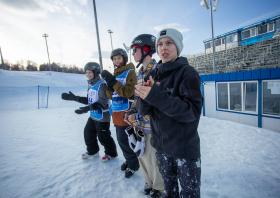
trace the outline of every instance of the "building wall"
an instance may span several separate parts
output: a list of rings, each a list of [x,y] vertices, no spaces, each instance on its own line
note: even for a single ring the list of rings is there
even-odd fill
[[[262,117],[262,128],[263,128],[275,131],[280,132],[280,119],[278,119],[267,117]]]

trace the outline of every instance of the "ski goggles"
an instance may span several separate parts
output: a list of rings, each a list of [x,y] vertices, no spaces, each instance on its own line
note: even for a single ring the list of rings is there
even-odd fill
[[[135,52],[136,54],[137,48],[141,49],[138,47],[134,47],[132,50],[134,54]]]

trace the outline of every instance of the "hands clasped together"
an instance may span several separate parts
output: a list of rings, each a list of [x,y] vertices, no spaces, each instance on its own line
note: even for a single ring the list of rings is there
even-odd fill
[[[140,97],[143,99],[145,99],[149,93],[154,83],[154,81],[151,76],[150,76],[148,81],[143,83],[143,85],[135,85],[136,91],[135,89],[135,94],[136,92],[139,96]],[[160,85],[160,83],[158,82],[155,84]]]

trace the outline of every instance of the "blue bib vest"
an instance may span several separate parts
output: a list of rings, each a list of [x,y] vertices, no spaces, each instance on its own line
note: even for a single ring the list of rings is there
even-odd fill
[[[130,99],[119,96],[114,90],[112,97],[112,111],[115,112],[124,111],[128,109],[129,107],[129,100]],[[130,70],[131,70],[135,71],[132,69],[127,69],[120,75],[116,77],[116,80],[120,82],[124,85],[126,84],[126,79],[128,74]]]
[[[92,104],[98,101],[99,97],[98,96],[98,91],[101,84],[105,82],[100,81],[98,82],[93,86],[90,86],[89,84],[88,91],[88,104]],[[103,118],[103,112],[102,108],[96,110],[90,111],[90,116],[94,118],[99,120]]]

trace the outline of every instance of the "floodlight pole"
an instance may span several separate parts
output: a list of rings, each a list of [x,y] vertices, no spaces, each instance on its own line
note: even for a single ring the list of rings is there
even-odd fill
[[[5,66],[4,61],[2,55],[1,47],[0,46],[0,51],[2,64],[3,70],[5,70]]]
[[[49,36],[47,34],[43,34],[42,37],[45,37],[46,44],[48,57],[49,63],[49,67],[51,72],[51,68],[50,61],[48,48],[46,36],[47,37]]]
[[[215,48],[214,35],[213,20],[213,16],[212,11],[213,13],[212,8],[212,0],[210,0],[210,5],[211,9],[210,7],[211,15],[211,20],[212,34],[212,38],[213,52],[213,70],[214,74],[216,74],[215,61]]]
[[[99,37],[98,24],[97,20],[97,16],[96,9],[95,0],[93,0],[94,15],[95,17],[96,33],[97,37],[98,48],[99,54],[99,60],[101,68],[101,72],[103,69],[102,60],[101,51]]]
[[[111,43],[111,47],[113,52],[113,47],[111,33],[112,35],[113,31],[109,29],[108,32],[109,34],[110,32]]]
[[[130,63],[131,61],[131,52],[130,54],[131,49],[124,44],[126,43],[123,43],[124,47],[128,54],[129,52],[130,56]]]

